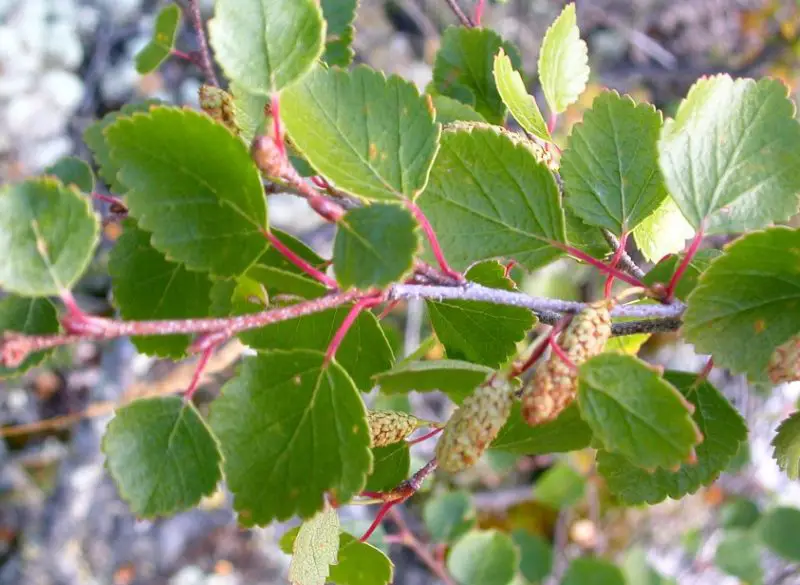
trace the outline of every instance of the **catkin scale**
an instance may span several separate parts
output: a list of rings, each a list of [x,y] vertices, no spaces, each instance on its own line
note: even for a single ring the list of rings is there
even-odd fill
[[[567,363],[554,351],[545,362],[538,367],[531,380],[524,386],[521,397],[523,417],[529,425],[538,425],[555,419],[574,399],[577,389],[577,373],[572,365],[578,366],[590,358],[601,353],[611,335],[611,321],[609,303],[604,301],[590,305],[577,314],[568,326],[561,334],[557,342],[571,363]]]
[[[368,411],[367,418],[370,430],[371,444],[372,447],[381,447],[396,443],[403,440],[407,437],[420,426],[421,421],[412,415],[401,412],[385,410]]]
[[[203,111],[216,121],[222,124],[237,135],[240,131],[236,121],[235,108],[232,96],[223,90],[211,85],[203,85],[198,89],[199,103]]]
[[[480,386],[464,400],[460,408],[456,410],[448,421],[435,449],[439,468],[450,473],[455,473],[471,467],[495,438],[509,416],[513,400],[513,393],[506,379],[494,379]]]

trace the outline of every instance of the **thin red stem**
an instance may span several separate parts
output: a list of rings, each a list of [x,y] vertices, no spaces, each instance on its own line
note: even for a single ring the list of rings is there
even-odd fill
[[[191,54],[173,48],[170,52],[171,55],[176,57],[187,61],[191,63],[195,63],[195,60]]]
[[[184,401],[187,402],[191,401],[194,394],[199,386],[200,379],[216,346],[211,346],[203,351],[197,363],[189,385],[183,395]]]
[[[274,247],[289,261],[313,278],[331,289],[336,289],[338,285],[334,279],[328,276],[313,266],[290,249],[279,240],[272,232],[264,231],[263,233],[265,237],[270,243]]]
[[[560,242],[553,241],[552,245],[565,251],[572,256],[589,264],[607,274],[613,274],[614,277],[627,283],[633,286],[647,288],[642,282],[628,274],[607,265],[601,261],[578,249]]]
[[[326,351],[324,362],[325,365],[329,364],[334,358],[338,349],[347,333],[362,311],[378,304],[384,299],[382,294],[377,296],[363,298],[357,301],[348,313],[335,333]]]
[[[188,0],[188,9],[191,22],[196,34],[199,51],[199,64],[206,78],[207,83],[218,87],[219,83],[216,77],[203,25],[200,9],[199,0]]]
[[[325,190],[329,189],[331,186],[329,182],[322,176],[315,175],[311,177],[311,181],[318,187]]]
[[[400,502],[402,500],[396,500],[382,504],[378,511],[374,520],[367,530],[361,537],[359,540],[362,542],[366,542],[380,524],[385,516],[391,508]]]
[[[547,124],[547,129],[550,134],[553,133],[557,124],[558,114],[554,112],[551,112],[548,119]]]
[[[443,427],[439,427],[415,439],[411,440],[407,442],[409,446],[415,445],[428,439],[438,434],[443,431]]]
[[[570,322],[573,318],[573,314],[567,314],[556,323],[546,335],[537,340],[538,345],[529,357],[522,365],[511,370],[508,377],[512,378],[517,377],[532,367],[543,354],[550,343]]]
[[[609,267],[612,268],[616,268],[621,258],[625,251],[628,237],[628,231],[623,231],[620,236],[618,245],[610,262]],[[611,295],[614,279],[615,278],[613,274],[609,274],[606,280],[604,290],[604,295],[605,299],[609,299]]]
[[[384,319],[393,310],[400,304],[401,300],[396,300],[387,304],[383,311],[379,315],[377,318],[380,321]]]
[[[702,222],[680,264],[671,278],[666,290],[665,297],[666,302],[673,299],[675,291],[680,281],[700,246],[704,237],[704,225]]]
[[[573,361],[568,357],[564,351],[558,344],[554,337],[549,338],[549,344],[556,355],[573,371],[577,372],[577,367]]]
[[[699,373],[692,385],[694,387],[698,386],[704,382],[708,377],[713,369],[714,365],[713,357],[711,355],[707,361],[703,368]]]
[[[273,124],[273,140],[280,153],[284,157],[286,157],[286,152],[285,143],[283,137],[283,130],[280,115],[280,104],[279,95],[276,93],[271,96],[271,112]]]
[[[505,265],[504,270],[504,277],[506,278],[510,278],[510,274],[512,270],[517,264],[517,262],[513,260],[511,260]]]
[[[111,204],[113,206],[121,207],[127,211],[127,207],[121,199],[114,196],[102,194],[103,193],[92,192],[91,194],[92,198]]]
[[[473,18],[474,26],[479,27],[481,26],[482,18],[484,13],[485,7],[485,0],[478,0],[477,4],[475,8],[474,16]]]
[[[443,273],[459,282],[463,282],[465,277],[450,267],[441,248],[434,230],[424,213],[415,202],[405,199],[405,206],[411,211],[428,239],[431,249]]]

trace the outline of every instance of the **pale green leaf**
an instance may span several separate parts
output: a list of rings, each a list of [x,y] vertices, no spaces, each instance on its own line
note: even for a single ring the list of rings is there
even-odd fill
[[[777,429],[777,433],[771,443],[774,448],[773,457],[776,461],[778,465],[787,475],[791,479],[795,480],[800,478],[800,412],[796,412],[784,420]]]
[[[76,157],[65,157],[48,167],[43,172],[44,175],[52,175],[62,182],[65,186],[69,186],[73,185],[83,193],[89,194],[94,191],[95,179],[91,167],[83,160]]]
[[[540,81],[550,111],[554,114],[560,114],[582,94],[585,89],[589,76],[588,56],[586,43],[581,39],[577,23],[575,4],[570,2],[563,10],[547,31],[543,40],[538,62],[538,69]]]
[[[757,526],[758,535],[765,546],[780,557],[792,562],[800,562],[800,539],[796,538],[800,530],[800,509],[782,506],[778,506],[771,509],[762,517]]]
[[[508,585],[513,580],[519,560],[519,553],[510,537],[503,533],[493,530],[469,532],[457,541],[450,552],[447,561],[447,568],[455,579],[462,585]]]
[[[289,582],[293,585],[324,585],[329,574],[331,565],[336,564],[340,541],[339,517],[336,509],[328,506],[301,525],[296,537],[292,546],[292,558],[289,568]]]
[[[151,244],[170,260],[181,262],[190,270],[208,271],[221,276],[237,275],[245,271],[266,248],[267,210],[259,173],[242,141],[227,129],[204,114],[171,107],[151,107],[148,113],[119,118],[105,130],[119,174],[120,181],[130,189],[126,198],[131,216],[137,219],[141,228],[152,233]]]
[[[316,0],[217,0],[214,17],[209,23],[210,42],[216,58],[229,79],[254,94],[269,95],[288,86],[306,74],[323,52],[326,27],[319,4]]]
[[[381,388],[381,392],[385,394],[406,393],[412,391],[422,392],[441,391],[448,395],[454,402],[459,403],[467,396],[493,372],[492,368],[464,361],[443,359],[434,361],[416,361],[400,363],[394,369],[375,375],[375,381]]]
[[[586,488],[586,478],[567,463],[562,461],[551,467],[539,477],[533,487],[533,497],[539,502],[556,509],[560,509],[564,507],[570,507],[578,503],[583,499]]]
[[[438,144],[440,129],[434,122],[433,108],[411,83],[394,76],[388,77],[365,66],[360,66],[349,72],[336,69],[326,70],[318,66],[301,82],[283,92],[281,115],[293,143],[314,168],[344,191],[361,198],[392,200],[417,197],[425,187]]]
[[[494,60],[493,75],[501,98],[519,124],[528,132],[545,140],[552,140],[543,117],[534,97],[529,95],[521,76],[514,68],[510,59],[501,48]]]
[[[220,396],[212,403],[210,421],[222,448],[226,481],[234,496],[234,507],[243,526],[264,525],[274,520],[284,520],[296,514],[307,519],[323,507],[325,493],[330,492],[342,504],[363,489],[372,461],[365,406],[352,380],[336,362],[324,367],[324,353],[303,350],[289,352],[276,351],[245,359],[236,377],[225,385]]]
[[[566,409],[553,421],[535,426],[528,425],[522,417],[519,405],[515,403],[508,421],[502,429],[492,444],[490,448],[513,453],[531,455],[573,451],[582,449],[589,446],[592,436],[591,430],[581,418],[577,405],[573,404]]]
[[[0,301],[0,340],[7,333],[13,332],[32,335],[54,334],[59,332],[59,324],[55,307],[47,298],[24,298],[13,295],[6,295]],[[32,353],[16,368],[10,368],[0,365],[0,380],[18,375],[39,364],[50,354],[52,350],[45,350]]]
[[[138,73],[145,74],[155,70],[169,57],[174,47],[181,15],[180,8],[175,4],[168,4],[161,9],[156,17],[152,39],[139,52],[136,56],[135,61]]]
[[[763,581],[763,569],[761,565],[761,548],[758,541],[757,535],[749,531],[741,530],[725,531],[723,538],[718,545],[715,553],[714,562],[723,572],[738,578],[749,585],[761,585]]]
[[[627,550],[622,561],[621,568],[625,576],[627,585],[677,585],[677,583],[670,579],[669,580],[661,575],[648,563],[647,554],[642,546],[636,546]]]
[[[657,262],[668,254],[678,253],[684,249],[687,240],[694,236],[694,230],[689,224],[671,197],[667,197],[652,213],[641,221],[632,231],[632,236],[637,248],[648,262]]]
[[[106,464],[123,498],[138,517],[162,516],[193,507],[203,497],[213,493],[220,478],[220,453],[215,439],[193,404],[177,396],[139,399],[117,410],[104,435],[102,447],[106,457]]]
[[[765,78],[757,82],[751,79],[734,80],[725,74],[701,79],[694,84],[679,108],[675,119],[664,124],[659,145],[660,165],[668,190],[691,225],[697,229],[704,223],[706,234],[739,232],[762,228],[774,222],[787,219],[797,212],[800,187],[800,125],[794,116],[796,110],[787,95],[788,88],[778,80]]]
[[[469,493],[465,491],[447,491],[434,495],[426,501],[422,512],[422,516],[429,535],[432,542],[439,543],[449,543],[458,538],[473,527],[476,521],[476,509]]]
[[[92,210],[88,198],[82,196],[74,187],[68,188],[53,178],[41,178],[4,186],[0,191],[0,248],[4,257],[0,265],[0,287],[23,296],[45,296],[56,295],[62,290],[71,288],[83,274],[91,259],[98,240],[99,222]]]

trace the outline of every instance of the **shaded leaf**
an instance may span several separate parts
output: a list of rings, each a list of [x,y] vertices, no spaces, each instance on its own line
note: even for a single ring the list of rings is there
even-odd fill
[[[567,240],[570,245],[583,251],[598,259],[602,259],[611,254],[612,250],[610,246],[603,236],[601,230],[595,226],[591,226],[582,221],[572,210],[568,204],[564,209],[565,223]],[[563,201],[569,201],[569,197],[565,196]]]
[[[800,562],[800,540],[796,537],[800,531],[800,509],[782,506],[778,506],[771,509],[762,517],[757,526],[758,534],[764,545],[777,555],[791,562]]]
[[[137,54],[135,60],[137,72],[141,74],[146,74],[157,69],[170,55],[175,43],[181,14],[180,9],[176,4],[168,4],[161,9],[156,17],[152,38]]]
[[[740,579],[750,585],[760,585],[763,581],[763,569],[761,565],[761,549],[759,545],[757,535],[749,531],[739,530],[725,531],[723,538],[716,548],[714,563],[724,572]]]
[[[493,75],[501,98],[519,124],[528,132],[545,140],[552,140],[543,117],[534,97],[529,95],[521,76],[514,68],[510,59],[501,48],[494,60]]]
[[[675,581],[664,577],[654,570],[647,560],[647,554],[642,546],[636,546],[626,551],[621,567],[625,577],[627,585],[678,585]]]
[[[706,234],[740,232],[765,227],[773,222],[787,219],[797,211],[800,188],[800,124],[794,117],[794,106],[787,96],[787,87],[778,80],[765,78],[757,82],[751,79],[733,79],[725,74],[697,80],[679,107],[676,117],[664,124],[659,145],[660,165],[668,190],[691,225],[697,229],[704,221]]]
[[[628,96],[621,96],[615,92],[603,92],[595,99],[590,110],[585,113],[582,122],[573,127],[568,144],[562,155],[560,171],[568,195],[567,202],[576,214],[587,224],[606,228],[618,235],[631,230],[655,211],[667,195],[658,167],[657,141],[662,123],[661,114],[650,104],[637,104]]]
[[[246,272],[247,276],[255,281],[264,285],[270,295],[283,294],[289,294],[309,299],[319,297],[326,293],[327,289],[323,284],[307,275],[304,271],[291,262],[279,251],[271,245]],[[271,232],[277,239],[294,253],[314,267],[324,272],[326,263],[316,252],[296,237],[281,230],[271,228]]]
[[[625,585],[625,579],[621,570],[615,565],[605,560],[588,557],[580,557],[572,560],[567,568],[561,581],[561,585]]]
[[[176,396],[139,399],[117,410],[103,437],[102,448],[106,458],[106,464],[123,498],[138,517],[162,516],[193,507],[202,497],[213,493],[220,478],[220,454],[216,440],[192,403]]]
[[[52,175],[62,182],[66,186],[74,185],[81,192],[89,194],[93,192],[95,180],[92,170],[88,163],[81,159],[76,157],[65,157],[48,167],[43,172],[44,175]]]
[[[0,248],[5,258],[0,264],[0,287],[23,296],[45,296],[56,295],[63,289],[70,289],[81,276],[89,263],[98,240],[99,224],[87,198],[83,197],[74,187],[68,188],[53,178],[41,178],[4,186],[0,192]]]
[[[341,504],[363,489],[372,463],[365,406],[353,382],[344,370],[335,362],[323,367],[323,353],[303,350],[288,352],[276,351],[245,359],[236,377],[225,385],[220,396],[212,403],[210,421],[223,451],[225,477],[232,492],[240,523],[247,526],[267,524],[274,520],[285,520],[295,514],[307,519],[323,507],[325,492],[331,492]]]
[[[133,221],[126,221],[124,232],[112,249],[109,259],[109,272],[112,278],[112,289],[114,301],[125,320],[178,319],[209,316],[210,298],[212,283],[207,274],[199,272],[190,272],[183,265],[169,261],[150,245],[150,234],[138,228]],[[191,338],[189,335],[132,336],[132,341],[141,353],[177,358],[184,356]]]
[[[557,510],[575,505],[583,499],[586,487],[586,478],[565,462],[559,462],[542,474],[536,481],[533,488],[533,495],[536,500]]]
[[[24,298],[13,295],[7,295],[0,299],[0,340],[5,332],[14,332],[34,335],[59,333],[59,324],[55,307],[47,298]],[[51,349],[32,353],[16,368],[10,368],[0,365],[0,380],[21,374],[40,363],[53,351]]]
[[[510,59],[514,69],[521,70],[521,59],[516,48],[490,29],[480,28],[448,27],[444,32],[436,58],[433,71],[433,86],[437,93],[450,97],[471,106],[489,122],[493,124],[502,124],[506,114],[506,108],[496,86],[493,71],[493,59],[501,48]]]
[[[677,472],[658,469],[651,474],[627,461],[624,457],[601,450],[597,457],[598,471],[606,480],[610,491],[626,504],[656,503],[668,497],[677,499],[694,492],[702,485],[710,485],[731,461],[747,435],[747,428],[742,418],[720,392],[706,381],[696,385],[698,375],[679,372],[665,372],[665,378],[682,392],[695,408],[693,419],[705,439],[696,448],[697,464],[683,464]]]
[[[463,121],[486,122],[485,118],[468,105],[449,97],[441,95],[433,95],[432,100],[436,111],[435,120],[441,124],[446,124],[454,122]]]
[[[432,542],[439,543],[450,543],[461,536],[476,524],[476,510],[469,493],[464,491],[444,491],[433,496],[425,502],[422,514],[425,525]]]
[[[723,254],[718,250],[714,249],[698,250],[689,263],[682,277],[675,290],[676,297],[680,299],[686,299],[691,292],[697,286],[700,276],[710,265],[713,260]],[[682,255],[671,255],[658,262],[645,276],[642,282],[649,286],[658,283],[667,284],[670,280],[683,259]]]
[[[269,95],[288,86],[306,74],[322,54],[325,31],[325,25],[319,3],[314,0],[217,0],[214,17],[209,23],[210,42],[216,58],[229,79],[254,94]]]
[[[589,76],[588,56],[586,43],[580,38],[574,3],[570,3],[563,10],[559,16],[548,29],[542,42],[538,63],[539,78],[550,111],[555,114],[561,113],[581,95],[585,89]]]
[[[406,393],[410,391],[424,392],[431,391],[441,391],[448,395],[454,402],[459,403],[467,396],[493,372],[492,368],[464,361],[444,359],[433,361],[403,362],[392,369],[375,376],[375,383],[381,386],[381,392],[385,394]]]
[[[719,511],[720,525],[726,529],[749,529],[760,519],[761,513],[757,504],[752,500],[742,497],[735,497],[734,499],[723,504]]]
[[[410,466],[410,454],[408,444],[405,440],[382,447],[372,447],[373,469],[367,480],[364,490],[378,492],[389,491],[398,485],[408,477]]]
[[[289,580],[292,585],[324,585],[329,574],[331,565],[336,564],[340,540],[339,519],[337,510],[327,505],[326,507],[301,525],[292,546],[292,558],[289,568]]]
[[[352,46],[355,31],[353,24],[356,14],[358,0],[321,0],[321,6],[323,15],[327,24],[325,50],[322,58],[324,62],[331,66],[336,65],[343,67],[348,66],[353,59],[354,53]]]
[[[540,160],[541,154],[523,142],[515,140],[499,129],[485,126],[461,127],[443,132],[440,151],[433,165],[429,184],[419,203],[436,232],[448,262],[456,269],[463,269],[476,261],[498,257],[514,259],[530,271],[548,263],[561,255],[561,251],[550,245],[551,241],[565,242],[566,237],[559,193],[553,175]]]
[[[299,83],[283,92],[282,117],[293,143],[317,171],[336,184],[337,188],[364,199],[390,199],[414,198],[425,188],[432,162],[437,150],[440,129],[434,122],[432,108],[411,83],[394,76],[387,79],[380,73],[360,65],[351,71],[318,67]]]
[[[798,479],[800,476],[800,412],[795,412],[781,423],[777,430],[777,434],[773,439],[771,444],[774,448],[773,453],[773,457],[776,461],[778,465],[786,474],[791,479]]]
[[[528,583],[541,583],[551,573],[553,561],[552,545],[541,536],[522,529],[512,531],[512,539],[520,551],[520,557],[519,570]]]
[[[569,405],[557,418],[551,422],[532,427],[523,420],[519,404],[514,404],[508,421],[492,444],[490,448],[513,453],[531,455],[575,451],[588,447],[592,437],[591,431],[587,424],[581,419],[577,404]]]
[[[519,554],[511,538],[506,534],[493,530],[485,531],[471,531],[458,540],[450,551],[447,561],[447,568],[455,579],[462,585],[508,585],[513,580],[519,560]]]
[[[177,108],[153,106],[148,113],[119,118],[104,131],[112,150],[112,157],[119,168],[120,181],[130,188],[126,198],[131,216],[137,219],[141,228],[152,233],[151,244],[169,259],[184,263],[189,270],[208,271],[222,276],[237,275],[245,271],[267,247],[262,231],[268,229],[267,210],[259,173],[242,141],[227,129],[203,114]]]

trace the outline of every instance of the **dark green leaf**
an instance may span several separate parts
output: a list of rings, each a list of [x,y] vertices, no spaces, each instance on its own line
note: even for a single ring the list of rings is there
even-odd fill
[[[371,205],[349,210],[337,224],[337,231],[334,245],[333,262],[337,280],[344,288],[352,287],[366,289],[373,287],[382,288],[393,282],[400,280],[410,271],[420,244],[415,220],[409,211],[397,205],[386,203],[376,203]]]
[[[180,8],[175,4],[169,4],[162,8],[156,17],[152,40],[136,55],[136,69],[141,74],[145,74],[155,70],[169,57],[174,46],[180,19]]]
[[[244,333],[240,336],[247,345],[259,350],[283,350],[302,349],[325,351],[334,335],[349,311],[351,307],[340,307],[299,318],[276,323],[263,328]],[[391,367],[395,358],[375,315],[365,310],[358,317],[345,337],[337,352],[336,360],[350,375],[358,388],[363,391],[369,391],[373,385],[372,376]]]
[[[748,375],[753,380],[765,380],[768,362],[774,350],[800,331],[800,264],[797,260],[800,249],[800,231],[777,227],[743,236],[727,248],[724,255],[715,260],[700,278],[698,285],[687,299],[688,308],[684,316],[683,331],[688,341],[694,344],[697,353],[711,353],[717,366]]]
[[[517,529],[512,532],[512,539],[520,551],[520,559],[519,570],[528,583],[541,583],[551,573],[553,561],[553,553],[551,545],[540,535],[531,533],[523,529]]]
[[[690,412],[691,406],[679,391],[647,364],[632,356],[608,353],[597,356],[580,365],[578,397],[581,414],[606,449],[630,459],[633,464],[646,468],[676,468],[689,459],[702,438]]]
[[[761,549],[756,535],[749,531],[739,530],[725,532],[722,540],[717,547],[714,560],[716,565],[724,572],[740,579],[749,585],[761,585],[763,581],[763,569],[761,565]]]
[[[699,250],[688,265],[675,291],[676,298],[685,299],[697,285],[700,276],[709,266],[714,259],[721,255],[720,251],[715,249]],[[642,282],[649,286],[658,283],[667,284],[683,259],[681,255],[670,255],[659,262],[646,274]]]
[[[162,516],[193,507],[202,497],[213,493],[220,478],[220,454],[216,440],[194,406],[177,396],[139,399],[117,410],[105,433],[102,446],[108,468],[118,487],[120,494],[138,517]]]
[[[323,367],[323,353],[301,350],[288,352],[276,351],[245,359],[236,378],[226,384],[211,407],[211,425],[220,442],[224,458],[225,477],[234,497],[234,505],[241,523],[247,526],[268,524],[273,520],[285,520],[295,514],[307,519],[322,508],[326,491],[333,493],[339,502],[344,503],[363,488],[372,463],[365,406],[352,380],[335,362]]]
[[[600,450],[597,457],[598,471],[606,479],[610,491],[627,504],[656,503],[668,497],[678,499],[689,493],[693,493],[702,485],[709,485],[725,469],[736,454],[747,434],[747,428],[742,418],[726,399],[712,385],[705,381],[695,386],[697,379],[696,373],[667,372],[664,377],[682,392],[695,408],[693,418],[704,438],[703,442],[697,447],[697,464],[682,464],[679,471],[675,472],[659,469],[651,474],[627,461],[624,457]]]
[[[227,129],[204,114],[168,107],[152,107],[148,113],[119,118],[105,130],[122,183],[131,188],[126,198],[131,215],[137,219],[141,228],[152,233],[151,244],[169,259],[184,263],[189,270],[207,271],[220,275],[237,275],[245,271],[267,247],[262,231],[268,229],[266,207],[260,175],[242,141]]]
[[[582,449],[589,446],[592,436],[591,430],[581,418],[577,405],[571,405],[560,414],[554,421],[532,427],[523,420],[519,405],[515,403],[508,421],[492,444],[490,448],[514,453],[531,455],[573,451]]]
[[[475,261],[498,257],[514,259],[524,267],[533,270],[557,258],[562,252],[550,245],[551,241],[564,242],[566,238],[563,213],[555,178],[545,165],[539,162],[541,155],[525,142],[517,141],[499,129],[486,126],[461,127],[443,132],[441,148],[433,166],[429,184],[419,203],[436,232],[446,257],[455,269],[464,269]]]
[[[109,272],[112,278],[112,289],[115,303],[120,310],[121,316],[127,320],[178,319],[209,316],[212,283],[206,273],[188,271],[182,264],[170,262],[150,245],[150,234],[138,228],[133,221],[126,221],[123,235],[119,238],[111,252],[109,260]],[[131,338],[139,351],[146,354],[177,358],[184,356],[191,337],[187,335],[160,335]]]
[[[5,332],[14,332],[35,335],[59,333],[59,324],[55,307],[48,299],[40,298],[23,298],[12,295],[8,295],[0,299],[0,340]],[[30,354],[17,368],[10,368],[0,365],[0,380],[20,374],[39,364],[50,354],[52,350],[45,350]]]
[[[764,227],[774,222],[787,219],[797,212],[800,186],[800,124],[795,118],[795,107],[787,95],[788,88],[778,79],[733,79],[726,74],[701,79],[693,85],[674,119],[664,124],[659,145],[661,170],[670,193],[689,222],[696,228],[704,224],[706,234],[740,232]]]
[[[469,493],[464,491],[445,491],[433,496],[426,502],[423,508],[423,519],[431,540],[436,543],[449,543],[460,537],[474,526],[476,521],[476,511]]]
[[[51,175],[57,178],[66,186],[73,185],[82,192],[89,194],[94,191],[95,180],[90,165],[83,160],[76,157],[65,157],[45,169],[43,175]]]
[[[533,489],[534,498],[538,501],[555,509],[573,506],[583,499],[586,486],[586,478],[575,470],[568,464],[561,461],[549,469],[536,480]]]
[[[620,569],[615,565],[605,560],[587,557],[580,557],[574,559],[568,567],[561,581],[561,585],[625,585],[625,579]]]
[[[320,173],[335,183],[338,188],[363,199],[393,200],[416,197],[425,187],[438,144],[440,129],[434,122],[432,106],[417,91],[412,84],[395,76],[387,79],[381,74],[362,65],[351,71],[318,67],[302,81],[283,92],[282,117],[294,145]]]
[[[461,102],[446,96],[440,95],[433,95],[432,99],[436,112],[435,120],[442,125],[460,121],[487,122],[482,116],[471,107]]]
[[[410,465],[410,455],[408,443],[404,441],[382,447],[372,447],[373,469],[367,480],[364,490],[376,492],[389,491],[397,486],[408,477]]]
[[[264,285],[270,295],[283,294],[295,295],[304,298],[315,298],[323,295],[328,289],[318,281],[310,277],[275,248],[270,246],[247,272],[248,277]],[[324,271],[326,261],[300,240],[285,232],[272,228],[271,233],[288,248],[302,259],[317,269]]]
[[[288,579],[294,585],[324,585],[329,574],[331,565],[336,564],[340,542],[339,517],[336,509],[328,506],[301,525],[292,545],[292,558],[289,568]]]
[[[502,124],[506,114],[506,107],[497,89],[493,73],[493,59],[501,48],[510,58],[514,69],[521,69],[521,59],[516,48],[490,29],[478,28],[450,27],[443,33],[440,50],[437,54],[433,72],[433,85],[437,93],[453,98],[471,106],[489,122],[493,124]]]
[[[324,41],[325,25],[319,3],[314,0],[217,0],[215,7],[215,16],[209,23],[210,42],[216,58],[229,79],[254,94],[270,95],[288,86],[305,75],[322,54]]]
[[[68,188],[53,178],[41,178],[4,186],[0,192],[0,248],[4,258],[0,265],[0,287],[23,296],[44,296],[57,295],[61,290],[70,289],[81,276],[89,263],[98,240],[99,222],[87,198],[83,197],[74,187]]]
[[[447,561],[447,568],[455,579],[462,585],[507,585],[513,580],[519,560],[519,553],[510,537],[503,533],[493,530],[469,532],[456,542],[449,554]]]
[[[662,115],[650,104],[637,104],[628,96],[621,96],[615,92],[604,92],[595,99],[590,110],[585,113],[582,122],[572,128],[567,149],[563,151],[560,170],[565,189],[569,194],[567,201],[575,213],[587,224],[606,228],[617,234],[629,232],[654,211],[667,195],[658,167],[657,141],[662,123]]]
[[[596,258],[601,259],[611,254],[612,250],[608,243],[603,236],[601,230],[594,226],[589,226],[576,215],[568,205],[564,210],[565,221],[567,240],[569,244],[587,253]],[[563,199],[569,201],[568,196]]]
[[[556,114],[561,113],[581,95],[585,89],[589,76],[588,56],[586,43],[581,39],[577,23],[575,3],[567,5],[546,32],[539,55],[538,68],[540,81],[550,112]]]
[[[375,381],[381,388],[381,392],[386,394],[405,393],[412,391],[424,392],[431,391],[441,391],[448,395],[454,402],[459,403],[487,378],[493,369],[469,362],[446,360],[407,362],[400,364],[391,370],[375,375]]]
[[[346,67],[351,63],[354,55],[352,44],[355,31],[353,26],[358,0],[321,0],[321,6],[323,15],[327,24],[325,51],[322,58],[328,65]]]
[[[800,476],[800,412],[796,412],[784,420],[777,429],[777,433],[771,443],[774,448],[773,457],[776,461],[778,465],[787,475],[791,479],[798,479]]]
[[[483,302],[461,301],[426,301],[432,326],[438,338],[445,348],[448,357],[472,362],[492,367],[497,367],[516,351],[516,345],[536,323],[536,318],[530,310],[521,307],[505,306]],[[466,273],[467,280],[503,290],[515,290],[514,283],[504,277],[504,267],[495,261],[487,261],[473,266]]]
[[[529,95],[521,75],[515,70],[510,59],[501,48],[494,60],[493,75],[501,98],[519,124],[528,132],[545,140],[553,140],[534,97]]]
[[[788,507],[774,507],[765,514],[757,525],[758,533],[762,542],[774,553],[791,562],[800,562],[800,540],[798,536],[800,532],[800,509]]]

